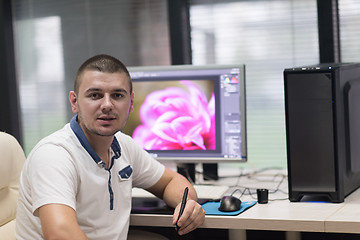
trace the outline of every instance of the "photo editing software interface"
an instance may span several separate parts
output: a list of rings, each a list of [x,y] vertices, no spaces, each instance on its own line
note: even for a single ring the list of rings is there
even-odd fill
[[[131,136],[134,140],[154,157],[159,160],[168,160],[193,163],[200,162],[207,162],[238,161],[243,162],[247,161],[246,128],[245,65],[231,66],[216,66],[172,65],[174,66],[142,67],[128,67],[132,80],[135,97],[134,104],[134,111],[130,114],[128,122],[123,132]]]

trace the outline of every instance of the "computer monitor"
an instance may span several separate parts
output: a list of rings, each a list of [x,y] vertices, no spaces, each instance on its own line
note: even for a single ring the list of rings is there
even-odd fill
[[[247,161],[246,126],[245,65],[214,65],[210,66],[182,65],[173,65],[171,66],[135,67],[128,67],[133,83],[133,90],[135,94],[134,112],[130,113],[128,122],[123,132],[129,135],[156,159],[160,161],[172,161],[186,163],[196,163],[243,162]]]

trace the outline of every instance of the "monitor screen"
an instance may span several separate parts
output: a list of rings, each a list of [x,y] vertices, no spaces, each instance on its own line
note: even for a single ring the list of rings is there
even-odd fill
[[[133,90],[135,95],[134,106],[134,111],[130,114],[128,122],[123,132],[129,135],[156,159],[189,162],[247,161],[246,126],[245,65],[231,66],[217,66],[174,65],[172,66],[144,67],[128,67],[133,83]]]

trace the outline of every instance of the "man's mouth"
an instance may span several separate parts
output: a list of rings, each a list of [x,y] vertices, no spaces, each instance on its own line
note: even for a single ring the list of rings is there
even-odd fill
[[[98,120],[105,121],[111,121],[117,119],[114,117],[109,117],[111,116],[107,117],[98,117]]]

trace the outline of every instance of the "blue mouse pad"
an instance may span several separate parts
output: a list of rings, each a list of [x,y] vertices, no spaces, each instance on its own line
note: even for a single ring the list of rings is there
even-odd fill
[[[258,202],[256,201],[250,201],[246,202],[242,202],[240,208],[240,210],[231,212],[223,212],[218,210],[218,209],[220,206],[220,202],[207,202],[201,205],[205,211],[205,214],[208,215],[221,215],[234,216],[239,214],[243,212],[253,206]]]

